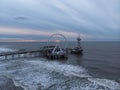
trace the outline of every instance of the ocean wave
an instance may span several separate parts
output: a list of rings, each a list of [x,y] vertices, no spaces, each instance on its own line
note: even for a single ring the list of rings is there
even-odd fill
[[[5,47],[0,47],[0,53],[10,52],[14,52],[18,50],[17,49],[13,49]],[[3,60],[5,57],[4,56],[0,56],[0,60]],[[11,59],[13,57],[11,56],[7,56],[7,59]],[[17,57],[16,55],[15,57]]]
[[[45,61],[41,60],[43,61],[39,61],[33,60],[35,61],[31,60],[33,61],[29,61],[30,63],[36,66],[37,64],[39,67],[40,68],[45,68],[47,70],[58,72],[65,75],[66,76],[71,76],[86,77],[90,77],[90,75],[88,74],[86,69],[81,66],[77,66],[65,64],[62,64],[56,61],[52,62],[54,61]]]
[[[10,52],[17,51],[15,49],[11,49],[6,47],[0,47],[0,53],[3,52]]]
[[[46,59],[42,58],[40,59],[27,59],[13,60],[5,61],[0,62],[0,76],[6,76],[12,79],[14,82],[16,86],[20,86],[24,88],[26,90],[63,90],[120,90],[120,84],[117,82],[113,80],[97,78],[90,76],[86,68],[85,68],[81,66],[70,65],[61,63],[58,61],[47,61]],[[14,50],[6,48],[8,49],[1,49],[4,51],[9,51]]]
[[[36,59],[34,60],[15,60],[7,62],[1,63],[0,68],[1,68],[0,71],[1,71],[0,75],[4,75],[10,78],[12,78],[16,86],[20,86],[24,88],[26,89],[24,90],[39,90],[41,87],[41,90],[49,89],[52,90],[89,90],[119,90],[120,84],[116,82],[113,80],[106,79],[94,78],[91,76],[89,74],[86,69],[80,66],[69,65],[60,63],[61,62],[53,61],[47,61],[44,59]],[[4,66],[4,70],[3,68]]]
[[[120,84],[113,80],[106,79],[94,78],[88,78],[88,80],[89,80],[95,84],[95,85],[99,85],[104,87],[109,88],[112,90],[120,90]]]

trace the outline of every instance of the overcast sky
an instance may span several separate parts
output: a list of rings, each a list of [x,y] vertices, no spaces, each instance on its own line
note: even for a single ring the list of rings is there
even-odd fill
[[[51,35],[54,33],[60,33],[64,35],[69,39],[67,40],[73,40],[80,34],[81,37],[83,41],[120,41],[120,0],[0,0],[0,41],[11,40],[32,40],[45,40]]]

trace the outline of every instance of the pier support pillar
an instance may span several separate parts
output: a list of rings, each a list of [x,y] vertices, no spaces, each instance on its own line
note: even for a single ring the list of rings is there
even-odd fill
[[[26,54],[24,54],[24,58],[26,58]]]
[[[18,54],[18,58],[20,58],[20,54]]]
[[[14,60],[14,55],[12,55],[12,59]]]
[[[39,57],[41,57],[41,52],[39,52]]]
[[[5,56],[5,60],[7,60],[7,56]]]

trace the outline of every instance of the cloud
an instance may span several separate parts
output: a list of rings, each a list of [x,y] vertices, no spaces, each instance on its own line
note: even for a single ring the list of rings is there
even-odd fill
[[[0,42],[46,42],[43,40],[39,40],[29,39],[17,38],[0,38]]]
[[[53,34],[58,32],[59,33],[64,34],[62,35],[73,37],[78,34],[73,32],[68,32],[59,30],[53,31],[55,32],[51,31],[38,30],[28,29],[24,29],[16,28],[12,28],[0,27],[0,34],[13,35],[36,35],[40,36],[38,35],[43,36],[49,36]]]
[[[8,34],[13,35],[37,35],[46,36],[52,34],[52,32],[49,32],[37,30],[27,29],[13,28],[0,27],[0,34],[6,34],[10,35]]]
[[[0,26],[3,27],[16,27],[12,29],[10,28],[4,30],[6,31],[1,31],[0,33],[3,34],[8,33],[12,35],[29,35],[27,36],[34,35],[41,36],[45,37],[49,35],[57,32],[62,33],[69,36],[75,37],[77,33],[80,33],[82,38],[87,40],[88,39],[94,40],[95,38],[96,40],[100,39],[104,40],[106,38],[111,39],[112,36],[115,39],[119,39],[120,37],[118,34],[120,34],[120,25],[119,27],[120,19],[120,5],[119,7],[120,0],[108,0],[110,1],[102,0],[98,1],[94,0],[75,0],[77,1],[71,0],[23,0],[1,0],[0,3]],[[11,33],[8,32],[12,31],[11,32]]]
[[[31,39],[32,36],[33,38],[33,39],[37,36],[40,36],[38,37],[37,37],[39,41],[40,40],[42,39],[39,37],[47,37],[47,38],[53,34],[58,33],[62,34],[66,37],[67,37],[68,40],[74,38],[75,38],[80,34],[78,33],[67,31],[62,30],[50,31],[38,30],[32,29],[28,29],[18,28],[14,28],[8,27],[10,28],[6,27],[0,27],[0,34],[11,36],[11,35],[15,35],[14,39],[17,35],[20,35],[17,37],[21,37],[20,36],[25,38],[27,39]],[[93,36],[92,35],[84,34],[80,33],[81,38],[85,39],[89,38],[93,38]],[[29,37],[27,38],[23,36],[25,36]],[[23,38],[19,38],[21,39]]]
[[[21,16],[20,16],[15,18],[17,20],[27,20],[29,18]]]

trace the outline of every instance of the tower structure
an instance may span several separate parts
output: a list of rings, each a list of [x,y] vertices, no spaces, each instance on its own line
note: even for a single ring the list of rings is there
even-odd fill
[[[77,47],[81,48],[80,47],[80,39],[81,41],[80,37],[80,33],[77,38]]]

